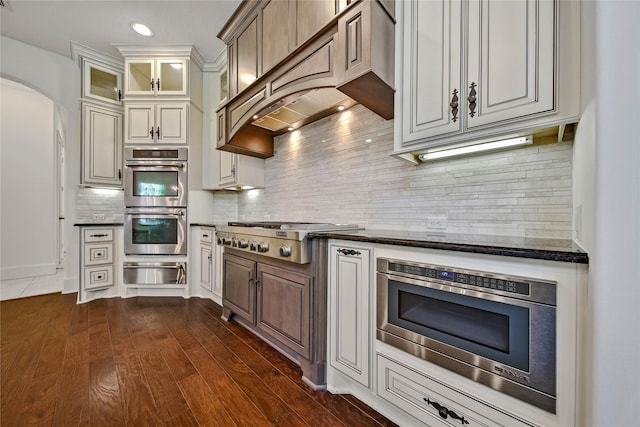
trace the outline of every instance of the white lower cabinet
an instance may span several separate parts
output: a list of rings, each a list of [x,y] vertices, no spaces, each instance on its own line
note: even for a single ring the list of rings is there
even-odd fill
[[[92,226],[81,228],[80,239],[81,253],[80,276],[79,302],[85,302],[93,299],[113,296],[117,290],[117,258],[116,254],[119,249],[116,228],[111,226],[107,227]]]
[[[190,295],[213,299],[216,302],[221,303],[222,289],[221,284],[222,284],[220,272],[221,268],[221,257],[219,253],[222,249],[216,242],[214,227],[194,226],[192,230],[192,259],[191,263],[194,280]]]
[[[371,250],[350,244],[345,245],[337,242],[329,244],[329,362],[332,367],[367,388],[371,388],[371,379],[370,370],[371,362],[371,343],[372,337],[370,283],[369,273],[371,269]]]
[[[429,426],[458,426],[462,425],[479,426],[526,426],[530,425],[508,415],[496,409],[483,404],[474,398],[464,393],[457,391],[430,377],[392,360],[381,354],[377,354],[377,394],[381,397]]]

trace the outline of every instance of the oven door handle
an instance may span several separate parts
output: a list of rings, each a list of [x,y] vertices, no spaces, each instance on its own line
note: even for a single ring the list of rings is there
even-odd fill
[[[161,218],[176,218],[178,219],[185,216],[184,210],[176,213],[173,212],[169,213],[160,213],[158,212],[152,213],[136,211],[129,211],[125,214],[127,215],[139,217],[142,216],[146,218],[150,218],[154,219]]]
[[[124,165],[129,167],[133,167],[156,168],[165,168],[170,167],[183,168],[187,165],[183,162],[179,162],[171,163],[172,162],[156,163],[151,164],[149,163],[133,163],[128,162]]]

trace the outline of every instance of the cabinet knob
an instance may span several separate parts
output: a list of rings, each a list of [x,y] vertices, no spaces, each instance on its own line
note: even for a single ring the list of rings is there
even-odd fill
[[[122,99],[122,93],[120,89],[118,89],[118,101],[121,101]]]

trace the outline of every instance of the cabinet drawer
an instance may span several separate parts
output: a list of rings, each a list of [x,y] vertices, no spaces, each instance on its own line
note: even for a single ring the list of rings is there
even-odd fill
[[[529,426],[529,425],[498,410],[482,403],[471,397],[448,387],[442,383],[405,366],[397,363],[378,353],[377,358],[377,391],[378,395],[430,426],[490,425],[495,426]]]
[[[92,243],[84,245],[84,266],[92,265],[103,264],[108,264],[113,262],[113,243]]]
[[[114,269],[113,265],[103,265],[105,266],[90,267],[84,268],[84,290],[95,290],[110,287],[114,285],[113,276]]]
[[[92,242],[113,241],[114,232],[114,228],[89,228],[84,230],[83,239],[84,242]]]
[[[200,241],[203,243],[207,243],[212,244],[215,233],[213,229],[209,228],[201,228],[200,231]]]

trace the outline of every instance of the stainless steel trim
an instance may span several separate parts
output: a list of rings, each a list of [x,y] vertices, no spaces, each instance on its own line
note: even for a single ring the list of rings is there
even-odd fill
[[[526,278],[410,262],[378,258],[377,262],[376,289],[377,302],[376,311],[377,339],[483,384],[537,406],[555,414],[556,376],[556,326],[555,283]],[[524,371],[422,335],[389,322],[388,300],[389,292],[389,280],[481,299],[527,308],[530,314],[529,321],[529,372]],[[409,274],[401,274],[388,269],[389,262],[393,262],[423,267],[435,268],[458,272],[524,281],[531,284],[529,299],[534,295],[547,302],[550,293],[549,286],[553,287],[553,304],[545,304],[520,298],[522,295],[512,296],[506,292],[472,286],[461,285],[457,283]]]

